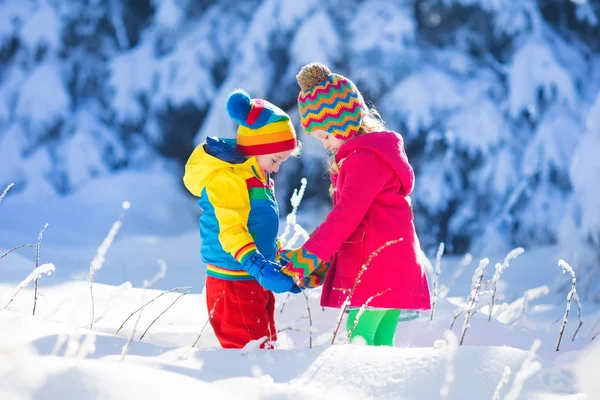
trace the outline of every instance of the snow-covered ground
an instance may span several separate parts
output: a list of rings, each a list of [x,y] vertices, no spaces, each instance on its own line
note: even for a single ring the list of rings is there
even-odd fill
[[[48,222],[40,250],[40,263],[54,263],[57,271],[40,279],[36,315],[32,317],[33,283],[19,293],[4,311],[19,283],[35,268],[35,248],[21,248],[0,260],[0,399],[73,399],[172,398],[277,399],[439,399],[445,386],[449,399],[492,399],[507,366],[511,369],[508,381],[500,391],[500,399],[595,399],[600,391],[594,375],[600,365],[600,343],[590,339],[599,330],[597,306],[582,299],[583,325],[572,341],[579,322],[574,302],[559,352],[555,350],[566,302],[566,293],[556,293],[556,288],[571,281],[557,264],[562,256],[560,248],[528,249],[511,263],[498,282],[497,304],[488,322],[489,308],[483,307],[471,320],[463,345],[456,349],[454,336],[447,333],[455,312],[464,305],[470,292],[471,276],[483,255],[490,258],[486,279],[491,279],[496,262],[502,262],[504,254],[476,255],[458,278],[453,279],[461,258],[441,257],[440,293],[433,322],[428,312],[421,320],[400,323],[394,349],[344,344],[346,335],[341,328],[334,345],[330,345],[339,312],[319,307],[319,289],[307,292],[309,307],[303,295],[277,295],[276,321],[281,332],[275,351],[259,350],[254,343],[243,350],[221,350],[210,327],[203,289],[204,269],[199,257],[194,201],[160,175],[128,174],[106,181],[99,180],[74,196],[45,203],[28,203],[16,196],[0,203],[0,256],[18,244],[36,243],[38,231]],[[88,275],[90,262],[112,225],[123,213],[122,226],[93,282],[94,320]],[[323,216],[303,212],[301,204],[299,220],[309,231]],[[161,259],[167,267],[165,277],[146,290],[143,285],[161,270]],[[166,293],[126,320],[143,304],[173,288],[186,286],[192,288]],[[452,331],[460,339],[465,317],[458,317]],[[488,303],[490,295],[483,293],[476,309]],[[124,213],[120,202],[128,200],[132,207]],[[519,381],[526,377],[519,395]]]

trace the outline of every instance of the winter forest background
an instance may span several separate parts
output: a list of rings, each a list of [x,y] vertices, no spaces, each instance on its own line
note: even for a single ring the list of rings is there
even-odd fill
[[[14,182],[5,203],[34,204],[36,210],[51,200],[89,191],[93,181],[130,172],[151,172],[172,190],[184,192],[181,180],[184,163],[194,147],[210,135],[233,137],[236,128],[224,112],[224,102],[232,89],[242,87],[253,96],[265,98],[287,110],[294,119],[306,150],[298,160],[289,161],[276,178],[282,214],[290,211],[289,198],[302,176],[309,179],[304,210],[329,206],[324,152],[302,133],[297,120],[295,75],[306,62],[320,61],[354,80],[369,101],[375,104],[390,128],[402,133],[418,180],[413,198],[418,233],[428,254],[444,241],[448,253],[503,251],[515,247],[559,245],[579,271],[596,275],[600,272],[600,191],[598,187],[600,136],[600,0],[424,0],[420,1],[298,0],[237,1],[145,0],[3,0],[0,9],[0,188]],[[176,231],[195,223],[195,208],[155,203],[163,217],[156,229]],[[92,197],[120,200],[104,190]],[[146,185],[132,177],[132,184]]]

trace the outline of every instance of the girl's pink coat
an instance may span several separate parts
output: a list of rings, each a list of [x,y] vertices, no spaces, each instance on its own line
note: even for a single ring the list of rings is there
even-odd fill
[[[304,246],[306,250],[316,255],[323,260],[333,260],[325,280],[321,300],[321,306],[340,308],[354,283],[361,267],[372,253],[387,242],[401,238],[401,241],[382,250],[372,261],[364,273],[351,299],[351,306],[363,306],[371,296],[383,293],[369,302],[368,306],[379,308],[417,309],[424,310],[430,309],[430,299],[427,278],[417,256],[420,247],[413,222],[412,208],[409,195],[414,187],[414,174],[406,156],[402,137],[394,132],[375,132],[353,138],[342,146],[336,154],[336,160],[340,166],[340,173],[331,177],[334,187],[334,207],[326,219]]]

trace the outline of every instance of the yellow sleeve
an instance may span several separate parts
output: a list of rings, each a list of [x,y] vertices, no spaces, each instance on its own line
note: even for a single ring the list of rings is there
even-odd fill
[[[194,150],[186,163],[183,181],[185,186],[191,193],[199,198],[202,190],[201,180],[205,174],[206,166],[201,163],[203,152],[203,145],[199,145]]]
[[[248,230],[247,224],[250,211],[250,202],[249,195],[246,183],[243,178],[228,170],[224,170],[216,173],[210,180],[206,186],[206,191],[209,201],[214,208],[219,227],[219,240],[224,250],[236,258],[239,262],[243,262],[244,258],[258,249],[251,235]]]

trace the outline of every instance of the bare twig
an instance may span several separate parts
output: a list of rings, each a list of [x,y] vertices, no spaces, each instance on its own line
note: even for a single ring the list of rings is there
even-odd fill
[[[309,319],[309,317],[304,315],[303,315],[300,317],[294,322],[290,325],[284,328],[277,330],[277,334],[278,333],[286,331],[291,331],[302,332],[306,330],[295,328],[295,327],[300,321],[305,319]]]
[[[571,302],[573,298],[576,294],[576,279],[574,271],[572,267],[562,259],[557,263],[563,269],[563,273],[568,271],[572,278],[572,286],[567,296],[567,303],[565,313],[563,317],[562,323],[559,336],[556,347],[556,351],[559,351],[560,344],[563,336],[566,325],[567,325],[568,317],[570,310]]]
[[[219,301],[224,297],[224,292],[221,296],[216,299],[211,310],[210,310],[208,318],[204,325],[195,341],[191,347],[195,347],[198,342],[200,339],[204,331],[212,318],[213,318],[216,307]]]
[[[0,256],[0,260],[5,257],[9,255],[11,253],[19,249],[26,247],[35,247],[35,245],[27,244],[22,244],[24,245],[19,245],[13,248]]]
[[[39,265],[39,251],[44,232],[48,226],[48,222],[45,225],[39,233],[38,235],[38,239],[37,243],[35,247],[36,251],[35,260],[35,268],[37,269]],[[37,297],[38,291],[38,280],[37,277],[34,281],[34,298],[33,311],[33,315],[35,315],[36,308],[38,296]]]
[[[368,267],[373,259],[384,249],[403,240],[403,238],[399,238],[385,243],[373,252],[368,258],[366,262],[359,271],[352,288],[350,290],[347,297],[342,305],[335,329],[333,335],[331,344],[334,344],[336,337],[340,327],[343,316],[348,306],[350,305],[352,297],[356,288],[360,282],[361,277]]]
[[[158,262],[161,268],[159,272],[150,281],[144,280],[143,285],[144,289],[142,293],[142,298],[141,303],[144,304],[139,310],[138,317],[133,327],[131,334],[128,339],[126,343],[122,346],[121,355],[121,361],[125,361],[124,360],[129,350],[131,344],[135,336],[136,331],[139,323],[141,319],[144,306],[145,306],[144,302],[146,293],[148,288],[152,286],[162,279],[163,279],[166,273],[167,267],[166,263],[162,260],[159,259]],[[154,300],[160,296],[159,294]]]
[[[464,311],[464,309],[460,309],[454,314],[452,322],[450,326],[450,330],[452,330],[456,321],[460,315],[462,315]]]
[[[127,200],[122,203],[122,210],[118,220],[113,223],[107,235],[98,249],[90,264],[89,271],[90,292],[91,298],[91,317],[89,330],[92,330],[95,317],[95,304],[93,290],[93,282],[95,274],[99,269],[101,269],[104,263],[106,254],[111,246],[114,239],[120,228],[126,211],[130,208],[130,204]]]
[[[177,287],[161,293],[151,300],[145,303],[140,307],[136,310],[131,313],[123,322],[114,334],[115,335],[117,335],[131,317],[140,311],[148,305],[164,295],[172,292],[186,290],[191,288],[191,286],[188,286],[184,287]]]
[[[190,292],[184,292],[179,295],[171,304],[154,319],[146,329],[140,337],[139,340],[141,341],[148,331],[153,324],[164,314],[183,296],[189,293]]]
[[[575,294],[574,297],[574,299],[578,307],[578,314],[579,324],[573,336],[572,341],[574,341],[578,332],[583,324],[581,313],[581,304],[579,298],[577,294]]]
[[[283,313],[283,311],[285,307],[285,306],[289,300],[291,296],[291,293],[288,293],[282,304],[280,311],[280,313]]]
[[[437,300],[438,294],[438,282],[439,276],[441,272],[441,258],[444,252],[444,247],[445,247],[442,241],[439,246],[438,251],[436,255],[436,261],[434,273],[433,292],[431,302],[431,309],[430,320],[433,320],[435,312],[435,305]]]
[[[312,348],[312,327],[313,329],[312,316],[311,311],[309,303],[309,299],[305,291],[301,291],[305,298],[308,313],[309,325],[309,348]]]
[[[10,183],[4,190],[2,194],[0,196],[0,204],[7,193],[11,188],[13,185],[14,187],[14,183]]]

